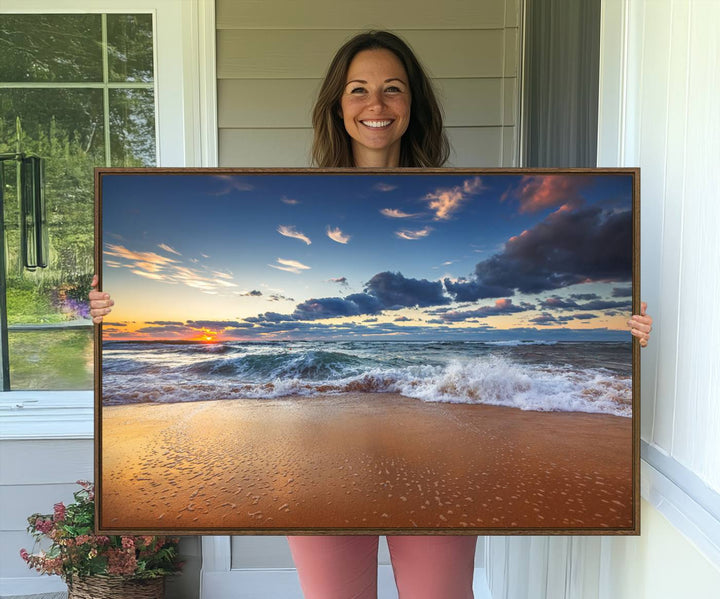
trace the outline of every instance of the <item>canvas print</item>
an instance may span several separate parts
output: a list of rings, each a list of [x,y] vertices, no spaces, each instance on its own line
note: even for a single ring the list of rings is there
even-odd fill
[[[638,532],[637,350],[625,325],[637,296],[637,171],[630,169],[558,171],[403,170],[368,172],[334,170],[100,169],[96,172],[98,257],[103,287],[116,303],[97,335],[97,446],[98,528],[106,532],[369,533],[629,534]]]

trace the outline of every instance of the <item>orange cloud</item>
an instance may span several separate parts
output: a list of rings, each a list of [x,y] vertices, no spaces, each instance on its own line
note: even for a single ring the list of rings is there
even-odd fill
[[[521,213],[533,212],[560,205],[566,205],[568,210],[577,205],[581,200],[579,189],[582,183],[581,178],[565,175],[540,175],[536,176],[525,176],[520,182],[514,194],[519,200]]]
[[[338,243],[345,244],[350,240],[351,236],[343,233],[339,227],[332,228],[328,227],[327,230],[327,236],[332,240]]]
[[[435,212],[435,220],[449,220],[455,212],[460,209],[463,202],[467,200],[468,196],[480,193],[484,188],[480,177],[474,177],[463,182],[463,184],[449,189],[439,189],[426,195],[425,199],[430,201],[429,208]]]

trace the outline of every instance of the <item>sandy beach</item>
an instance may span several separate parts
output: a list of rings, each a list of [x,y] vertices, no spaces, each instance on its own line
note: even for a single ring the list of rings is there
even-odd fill
[[[529,411],[483,405],[430,403],[393,394],[352,393],[308,398],[234,400],[117,406],[102,408],[102,464],[101,529],[116,531],[253,529],[256,533],[312,529],[339,530],[486,528],[543,529],[628,528],[632,526],[632,421],[628,418],[597,414]]]

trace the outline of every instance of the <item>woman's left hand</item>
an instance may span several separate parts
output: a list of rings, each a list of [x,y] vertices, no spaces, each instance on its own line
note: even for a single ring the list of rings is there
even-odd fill
[[[646,314],[647,305],[646,302],[641,302],[641,307],[640,314],[632,315],[627,324],[630,328],[631,334],[638,338],[641,347],[647,347],[649,336],[652,329],[653,318]]]

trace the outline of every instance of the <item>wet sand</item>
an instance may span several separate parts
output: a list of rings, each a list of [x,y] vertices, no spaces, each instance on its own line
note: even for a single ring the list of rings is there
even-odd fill
[[[356,394],[312,398],[260,400],[237,400],[168,404],[144,404],[103,408],[101,528],[116,531],[253,529],[255,533],[315,529],[377,529],[516,528],[628,528],[632,526],[632,427],[630,418],[578,413],[544,413],[481,405],[427,403],[393,394]]]

